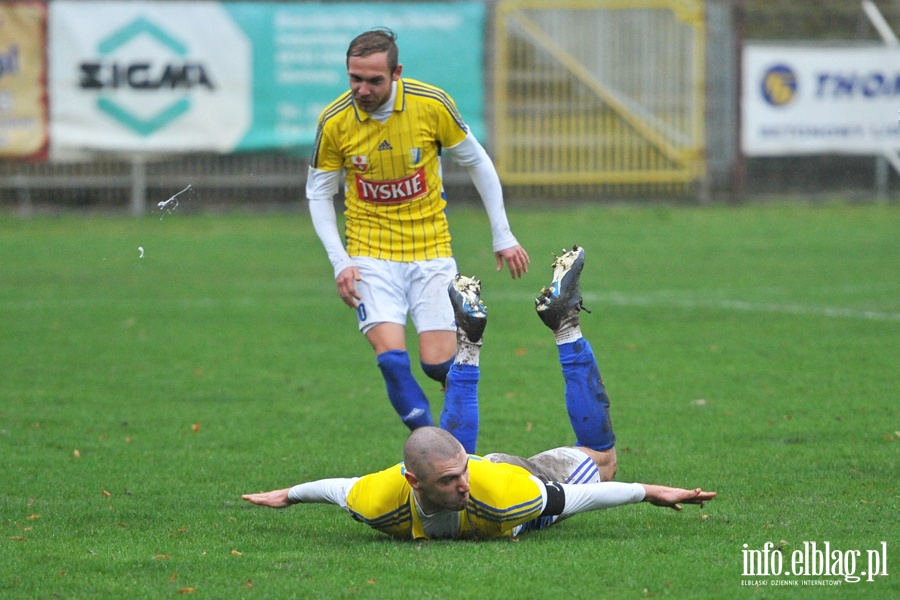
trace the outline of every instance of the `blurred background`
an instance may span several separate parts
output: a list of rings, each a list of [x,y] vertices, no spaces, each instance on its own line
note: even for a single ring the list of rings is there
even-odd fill
[[[302,207],[308,159],[319,112],[347,87],[344,64],[346,45],[359,31],[386,25],[397,32],[405,76],[444,87],[495,161],[510,205],[589,202],[744,203],[791,196],[866,202],[890,200],[897,196],[900,140],[900,51],[892,27],[900,27],[900,1],[651,0],[488,0],[473,2],[213,2],[16,0],[0,3],[0,210],[26,215],[73,209],[146,213],[188,185],[198,199],[192,209],[296,209]],[[445,161],[446,186],[453,201],[478,201],[465,170]]]

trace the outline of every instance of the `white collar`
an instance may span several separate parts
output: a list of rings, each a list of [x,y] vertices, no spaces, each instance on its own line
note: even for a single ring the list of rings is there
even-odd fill
[[[382,123],[383,123],[392,115],[396,99],[397,89],[397,81],[392,81],[392,90],[389,98],[385,103],[369,114],[370,117]]]

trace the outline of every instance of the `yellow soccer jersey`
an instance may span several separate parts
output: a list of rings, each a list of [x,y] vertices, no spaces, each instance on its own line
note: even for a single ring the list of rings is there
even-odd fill
[[[311,167],[327,171],[345,169],[346,245],[348,254],[404,262],[452,257],[440,170],[440,148],[454,146],[464,140],[468,131],[451,98],[441,89],[410,79],[398,80],[393,114],[382,124],[356,106],[349,91],[330,104],[320,116]]]
[[[458,538],[492,539],[509,536],[514,527],[539,517],[543,507],[542,493],[539,486],[525,469],[514,465],[493,463],[477,456],[469,455],[470,495],[466,508],[460,512],[460,518]],[[347,497],[347,509],[355,519],[396,538],[409,539],[428,538],[415,507],[411,488],[404,476],[403,463],[382,471],[362,477],[352,487]]]

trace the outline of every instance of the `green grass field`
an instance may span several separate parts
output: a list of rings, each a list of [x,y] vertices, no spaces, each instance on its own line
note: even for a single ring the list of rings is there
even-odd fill
[[[451,209],[455,253],[462,273],[481,277],[490,317],[482,359],[480,450],[528,454],[572,442],[553,339],[533,313],[533,297],[549,277],[552,253],[575,242],[586,247],[584,332],[594,345],[613,404],[621,479],[718,490],[715,502],[678,513],[644,504],[584,515],[516,541],[399,543],[356,523],[336,507],[315,505],[275,511],[245,504],[239,494],[326,477],[359,475],[397,462],[406,432],[390,408],[371,352],[334,290],[331,270],[306,215],[190,215],[0,219],[0,598],[170,597],[188,593],[207,598],[774,598],[804,596],[900,597],[900,468],[900,206],[773,204],[733,208],[615,207],[509,211],[514,230],[532,257],[532,271],[520,282],[494,270],[486,218],[478,207]],[[762,550],[767,541],[779,546],[785,572],[806,542],[840,551],[839,568],[861,574],[872,550],[887,556],[886,575],[851,583],[838,576],[744,577],[744,550]],[[441,404],[439,387],[418,373],[438,414]]]

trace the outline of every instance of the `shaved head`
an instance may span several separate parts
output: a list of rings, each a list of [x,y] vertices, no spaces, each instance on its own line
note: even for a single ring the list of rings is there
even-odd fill
[[[404,461],[407,469],[421,480],[429,478],[436,462],[452,460],[456,458],[465,451],[460,442],[450,433],[437,427],[428,426],[415,429],[409,436],[404,445],[403,450]]]

